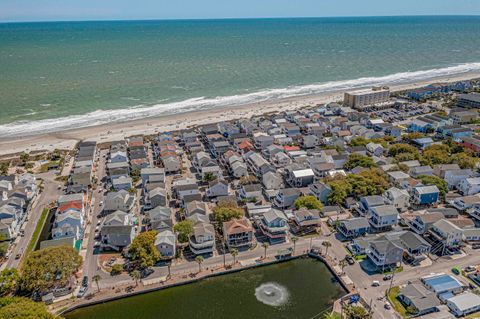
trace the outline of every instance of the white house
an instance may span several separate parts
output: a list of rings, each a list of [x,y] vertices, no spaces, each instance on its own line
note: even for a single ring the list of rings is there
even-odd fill
[[[379,206],[375,206],[370,209],[370,214],[368,218],[371,225],[374,230],[380,231],[388,229],[397,224],[398,220],[398,210],[394,206],[390,205],[383,205]]]
[[[215,230],[213,226],[209,223],[197,223],[193,228],[193,235],[190,237],[189,242],[190,249],[193,253],[197,255],[206,254],[213,254],[213,249],[215,245]]]
[[[477,177],[473,178],[468,178],[461,180],[459,184],[458,185],[458,190],[464,195],[474,195],[480,192],[480,177]]]
[[[410,202],[410,196],[407,190],[394,187],[389,188],[384,194],[385,199],[386,203],[392,205],[400,211],[402,212],[408,209]]]
[[[472,170],[470,169],[452,169],[444,172],[444,179],[447,183],[450,190],[458,188],[460,182],[468,178],[472,177]]]
[[[164,230],[156,235],[155,242],[155,246],[160,253],[163,260],[164,259],[171,259],[175,257],[176,251],[176,236],[172,231],[168,230]]]
[[[447,305],[452,312],[458,317],[465,316],[472,313],[476,312],[480,310],[480,296],[471,292],[466,292],[447,299]]]

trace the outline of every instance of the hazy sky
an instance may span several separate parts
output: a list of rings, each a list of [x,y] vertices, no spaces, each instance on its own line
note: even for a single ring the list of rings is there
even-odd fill
[[[0,21],[34,21],[57,20],[87,20],[110,19],[180,19],[203,18],[244,18],[267,17],[312,17],[335,16],[367,16],[390,15],[480,15],[480,0],[0,0]]]

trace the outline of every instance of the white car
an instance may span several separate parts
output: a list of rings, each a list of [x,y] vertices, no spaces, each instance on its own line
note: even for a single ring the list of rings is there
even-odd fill
[[[82,286],[79,291],[77,295],[77,298],[82,298],[84,296],[88,289],[88,287]]]
[[[373,282],[372,280],[372,287],[376,287],[380,286],[380,282],[378,280],[374,280]]]

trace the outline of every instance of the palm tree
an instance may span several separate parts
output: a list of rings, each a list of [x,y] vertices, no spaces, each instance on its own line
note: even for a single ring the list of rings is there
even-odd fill
[[[335,312],[330,312],[332,313],[325,313],[323,317],[323,319],[341,319],[341,318],[340,314],[339,314]]]
[[[332,246],[332,244],[328,241],[323,241],[322,244],[322,246],[326,247],[325,257],[326,256],[328,255],[328,248]]]
[[[92,279],[96,284],[98,292],[100,291],[99,284],[99,282],[101,279],[100,275],[97,274],[93,276]]]
[[[232,256],[234,261],[233,262],[234,266],[236,262],[236,257],[238,254],[238,249],[233,248],[230,252]]]
[[[344,271],[344,269],[348,264],[348,263],[346,259],[343,259],[339,261],[339,264],[341,268],[343,274]]]
[[[134,270],[130,273],[130,277],[131,276],[134,281],[135,279],[136,286],[138,286],[138,281],[141,277],[141,274],[139,270]]]
[[[263,241],[262,246],[264,249],[264,257],[267,258],[267,250],[269,246],[269,243],[268,242],[264,242]]]
[[[293,249],[293,255],[295,255],[296,243],[297,242],[299,238],[295,236],[294,235],[291,239],[291,242],[292,240],[294,246]]]
[[[198,264],[199,268],[199,272],[198,270],[199,274],[201,271],[201,264],[203,263],[204,259],[204,257],[202,256],[197,256],[195,259]]]

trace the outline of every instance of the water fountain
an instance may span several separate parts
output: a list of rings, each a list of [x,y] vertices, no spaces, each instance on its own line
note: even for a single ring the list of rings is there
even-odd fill
[[[279,284],[274,282],[266,283],[261,285],[255,289],[255,295],[258,301],[270,306],[278,307],[283,305],[287,303],[289,297],[289,293],[287,289],[283,286]]]

